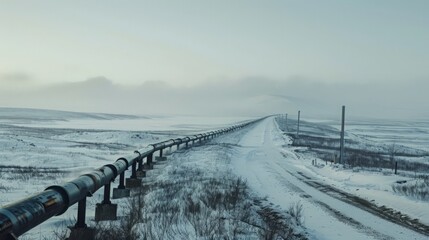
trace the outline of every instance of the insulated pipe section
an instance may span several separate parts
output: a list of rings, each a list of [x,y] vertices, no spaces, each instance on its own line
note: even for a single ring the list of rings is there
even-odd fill
[[[62,214],[71,206],[95,192],[100,188],[114,180],[116,177],[127,169],[129,165],[136,161],[138,157],[134,157],[129,163],[124,157],[114,163],[106,165],[94,171],[90,172],[62,185],[50,186],[44,192],[40,193],[14,204],[7,205],[0,209],[0,239],[12,233],[17,237],[53,216]]]
[[[153,148],[153,150],[154,152],[160,150],[164,148],[164,144],[162,141],[161,143],[151,144],[150,146],[154,147]]]
[[[198,134],[196,135],[195,135],[197,140],[199,140],[203,138],[203,135],[202,134]]]
[[[134,151],[134,153],[138,154],[139,155],[138,159],[140,162],[140,159],[142,164],[144,163],[143,159],[147,157],[155,151],[153,146],[151,145],[148,146],[142,149]],[[146,161],[147,163],[147,160]]]
[[[168,140],[164,142],[165,144],[165,148],[170,147],[174,145],[175,145],[175,140],[173,139],[169,139],[171,140]]]
[[[152,145],[153,149],[154,152],[174,145],[174,140],[168,140],[166,141],[150,145],[151,147]]]
[[[51,186],[46,189],[50,190],[54,190],[62,194],[65,204],[65,208],[58,214],[61,214],[67,210],[67,208],[78,202],[84,198],[90,196],[94,193],[99,189],[112,181],[120,174],[127,170],[129,166],[129,162],[124,158],[119,158],[115,163],[106,165],[96,170],[89,173],[83,175],[73,180],[62,185],[57,185]]]
[[[122,159],[125,160],[126,160],[128,164],[126,169],[129,169],[127,168],[133,165],[133,164],[138,162],[138,161],[141,157],[141,152],[139,155],[139,151],[136,151],[132,154],[134,155],[130,155]],[[119,172],[120,175],[123,172]]]
[[[141,153],[141,157],[144,158],[153,153],[154,152],[153,147],[149,146],[145,148],[138,151]]]
[[[4,239],[7,235],[19,236],[48,219],[56,215],[63,213],[66,207],[65,205],[64,196],[60,193],[54,190],[47,190],[18,202],[0,208],[0,239]]]
[[[140,158],[144,158],[151,154],[152,154],[158,149],[155,149],[154,145],[158,145],[156,144],[150,144],[152,145],[148,145],[148,146],[141,149],[135,151],[134,153],[138,154]]]

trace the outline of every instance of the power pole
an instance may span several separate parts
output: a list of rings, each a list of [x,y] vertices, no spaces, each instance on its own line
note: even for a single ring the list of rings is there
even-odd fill
[[[287,122],[288,113],[287,115],[286,113],[285,118],[285,127],[286,131],[288,131]]]
[[[299,138],[299,133],[300,119],[300,111],[298,111],[298,115],[297,130],[297,137],[295,138]]]
[[[340,163],[343,164],[344,164],[344,158],[345,160],[344,151],[344,135],[345,129],[344,131],[345,121],[345,106],[342,106],[342,118],[341,131],[340,148]]]

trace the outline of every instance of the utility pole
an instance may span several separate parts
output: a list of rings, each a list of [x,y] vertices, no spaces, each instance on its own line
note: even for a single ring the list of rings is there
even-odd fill
[[[287,113],[285,116],[285,130],[288,131],[287,123],[287,119],[288,115]]]
[[[300,111],[298,111],[298,115],[297,130],[297,138],[296,136],[297,140],[299,137],[299,133],[300,119]]]
[[[344,154],[344,135],[345,129],[344,131],[345,119],[345,106],[342,106],[342,118],[341,131],[340,148],[340,163],[343,164],[344,164],[345,157]]]

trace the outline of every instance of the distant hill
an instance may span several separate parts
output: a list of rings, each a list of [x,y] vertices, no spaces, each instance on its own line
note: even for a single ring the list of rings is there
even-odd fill
[[[104,120],[133,119],[148,118],[148,117],[133,115],[112,114],[100,113],[90,113],[76,112],[53,110],[38,109],[24,108],[8,108],[0,107],[0,121],[26,120],[29,121],[66,121],[76,119],[91,119]]]

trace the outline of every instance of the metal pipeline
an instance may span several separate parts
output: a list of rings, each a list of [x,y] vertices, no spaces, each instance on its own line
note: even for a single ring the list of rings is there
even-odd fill
[[[16,236],[18,236],[35,227],[53,216],[63,213],[67,208],[64,197],[60,192],[53,190],[46,190],[46,191],[39,193],[18,202],[0,208],[0,239],[12,233]]]
[[[228,132],[240,127],[243,127],[263,119],[258,119],[247,123],[219,130],[187,137],[168,140],[158,143],[152,144],[140,151],[137,151],[131,156],[120,158],[112,164],[108,164],[61,185],[56,185],[50,186],[44,191],[14,203],[6,205],[0,208],[0,239],[6,238],[6,236],[19,236],[54,216],[63,214],[71,206],[96,192],[97,190],[113,181],[118,176],[125,172],[131,166],[136,163],[141,159],[150,156],[156,151],[182,143],[186,143],[219,134]]]

